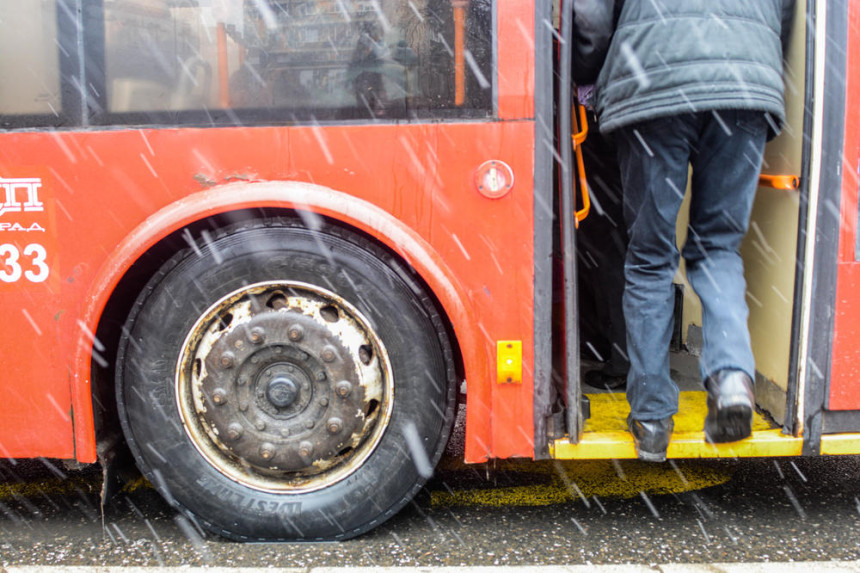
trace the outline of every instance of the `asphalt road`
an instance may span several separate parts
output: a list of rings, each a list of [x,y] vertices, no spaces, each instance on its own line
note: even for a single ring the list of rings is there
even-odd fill
[[[689,461],[657,465],[634,462],[500,462],[494,465],[464,466],[450,457],[411,506],[372,532],[349,542],[298,544],[238,544],[204,534],[166,505],[143,481],[133,484],[102,511],[99,505],[100,472],[97,467],[72,472],[48,460],[0,461],[0,566],[39,565],[192,565],[301,567],[411,565],[415,566],[768,561],[851,559],[860,558],[860,458],[844,458]]]

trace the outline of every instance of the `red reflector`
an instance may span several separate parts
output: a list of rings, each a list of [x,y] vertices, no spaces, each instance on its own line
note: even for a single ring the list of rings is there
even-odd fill
[[[503,197],[512,189],[514,181],[514,176],[511,168],[504,162],[497,160],[491,160],[485,162],[477,169],[475,183],[479,192],[487,198],[495,199]]]

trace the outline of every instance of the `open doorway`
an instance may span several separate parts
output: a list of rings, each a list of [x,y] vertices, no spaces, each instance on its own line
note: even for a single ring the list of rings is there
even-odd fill
[[[786,190],[761,185],[757,192],[749,229],[741,249],[745,270],[750,333],[756,365],[756,399],[758,410],[755,417],[753,439],[768,432],[794,432],[796,412],[793,407],[797,385],[793,364],[798,334],[795,322],[795,293],[801,197],[805,190]],[[613,436],[623,445],[599,457],[633,457],[632,441],[624,439],[629,408],[622,387],[588,383],[588,373],[600,368],[613,354],[613,337],[606,320],[605,298],[608,290],[589,285],[589,274],[600,261],[581,249],[591,242],[584,234],[592,231],[586,221],[577,232],[578,311],[579,327],[578,351],[581,362],[578,377],[568,376],[568,385],[575,385],[587,399],[589,417],[582,422],[582,447],[599,438],[605,449],[613,444]],[[702,432],[706,409],[706,398],[698,364],[702,346],[702,314],[700,302],[686,280],[683,258],[676,278],[675,331],[671,355],[671,375],[681,391],[679,412],[675,417],[675,436],[703,443]],[[803,170],[805,103],[807,99],[807,1],[797,0],[795,7],[795,20],[786,56],[785,91],[787,123],[780,136],[768,143],[761,173],[800,176]],[[612,184],[603,176],[602,183],[588,182],[591,189],[600,184],[605,188],[593,191],[599,199],[592,207],[592,217],[614,210],[613,205],[604,203],[612,198]],[[689,187],[676,226],[678,244],[683,245],[687,235]],[[604,234],[614,226],[624,228],[621,220],[593,226]],[[618,239],[611,235],[605,237],[610,244]]]

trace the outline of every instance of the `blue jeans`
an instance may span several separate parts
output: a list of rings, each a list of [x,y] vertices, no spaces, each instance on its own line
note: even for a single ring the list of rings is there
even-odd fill
[[[742,370],[754,379],[754,358],[751,350],[742,261],[738,250],[748,226],[767,134],[767,122],[762,112],[732,110],[679,115],[645,122],[617,130],[616,138],[623,185],[625,218],[630,240],[625,261],[625,289],[623,307],[627,330],[627,346],[631,367],[628,375],[627,396],[635,420],[657,420],[674,415],[678,409],[678,388],[669,375],[669,347],[672,332],[674,293],[672,283],[680,260],[676,242],[676,221],[692,165],[692,191],[688,235],[683,251],[688,279],[702,302],[704,344],[700,367],[703,379],[722,369]]]

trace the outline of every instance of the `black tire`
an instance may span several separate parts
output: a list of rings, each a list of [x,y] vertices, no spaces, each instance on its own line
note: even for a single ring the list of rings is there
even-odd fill
[[[117,401],[123,432],[142,472],[170,504],[211,532],[236,540],[344,540],[370,530],[396,513],[419,491],[443,451],[453,422],[456,388],[451,348],[436,307],[409,271],[391,255],[357,234],[326,224],[311,231],[294,219],[253,220],[224,230],[197,248],[179,252],[150,280],[136,302],[121,339],[117,364]],[[350,353],[345,342],[323,357],[319,342],[309,341],[327,334],[320,318],[306,318],[299,306],[285,307],[272,292],[293,296],[302,304],[322,305],[330,292],[336,296],[334,321],[351,319],[348,333],[328,338],[340,340],[365,333],[375,344],[362,356],[345,356],[345,364],[379,374],[383,394],[368,400],[377,386],[357,379],[345,399],[325,359]],[[330,414],[336,406],[346,409],[357,404],[364,409],[341,425],[358,425],[347,444],[332,434],[343,416]],[[268,338],[243,354],[220,351],[243,336],[252,337],[255,328]],[[259,284],[238,299],[251,314],[233,328],[227,323],[240,313],[238,302],[222,302],[225,296],[247,288]],[[286,322],[301,320],[310,334],[295,345],[284,337],[296,334]],[[213,308],[228,316],[205,321],[202,317]],[[330,431],[302,429],[312,422],[326,424]],[[311,458],[301,457],[311,450],[315,463],[299,468]],[[216,343],[203,342],[210,331]],[[259,301],[277,301],[264,309]],[[298,443],[313,446],[302,451]]]

